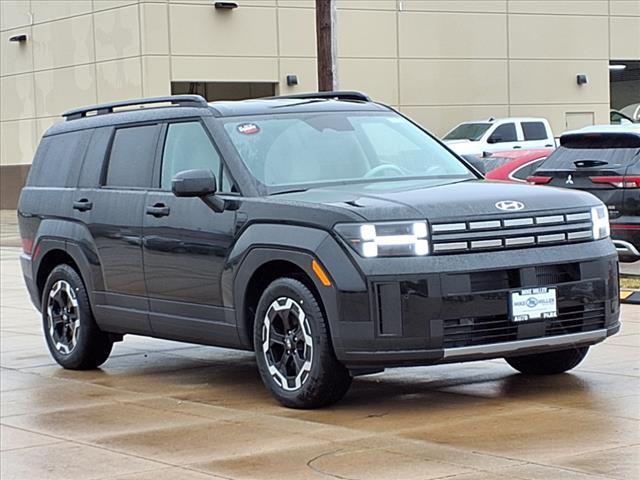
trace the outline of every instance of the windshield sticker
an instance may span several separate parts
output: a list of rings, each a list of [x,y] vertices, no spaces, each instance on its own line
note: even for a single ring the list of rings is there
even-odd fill
[[[247,135],[255,134],[260,132],[260,128],[255,124],[251,123],[244,123],[237,126],[237,129],[239,133]]]

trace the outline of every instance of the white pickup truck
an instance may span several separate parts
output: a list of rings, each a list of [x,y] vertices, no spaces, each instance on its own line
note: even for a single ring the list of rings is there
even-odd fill
[[[513,117],[500,119],[491,118],[487,120],[461,123],[444,136],[443,140],[447,146],[460,155],[480,155],[484,152],[493,152],[514,149],[531,149],[555,147],[556,143],[549,122],[543,118],[521,117]]]

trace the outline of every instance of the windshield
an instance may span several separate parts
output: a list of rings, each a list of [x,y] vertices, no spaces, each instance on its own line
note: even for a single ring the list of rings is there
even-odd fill
[[[457,126],[444,137],[444,140],[463,140],[478,141],[489,128],[492,125],[488,123],[465,123]]]
[[[454,181],[476,178],[465,165],[430,136],[407,120],[393,113],[336,112],[286,114],[236,118],[227,120],[225,129],[242,159],[254,177],[267,187],[272,192],[290,190],[293,185],[306,188],[319,184],[331,184],[424,178],[429,179],[450,179]]]

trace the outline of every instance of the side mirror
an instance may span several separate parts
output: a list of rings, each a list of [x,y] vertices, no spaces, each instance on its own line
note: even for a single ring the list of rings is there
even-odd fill
[[[208,169],[195,169],[178,172],[172,179],[172,191],[175,196],[180,197],[199,197],[210,208],[214,211],[219,213],[224,211],[227,207],[227,202],[223,199],[215,195],[217,189],[216,178],[213,172]]]
[[[492,144],[499,143],[503,141],[502,137],[499,135],[494,135],[496,134],[492,135],[488,138],[487,143]]]
[[[216,190],[216,179],[214,174],[211,170],[205,169],[195,169],[178,172],[172,179],[172,191],[175,196],[180,197],[203,197],[215,194]]]

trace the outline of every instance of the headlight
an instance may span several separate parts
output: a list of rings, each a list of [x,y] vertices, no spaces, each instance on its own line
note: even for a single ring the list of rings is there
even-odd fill
[[[610,234],[610,228],[608,211],[606,206],[602,205],[603,206],[592,207],[591,212],[593,239],[596,240],[608,237]]]
[[[428,229],[426,221],[406,221],[404,222],[391,222],[356,224],[339,224],[335,226],[336,232],[343,238],[363,257],[410,256],[423,256],[429,253]]]

